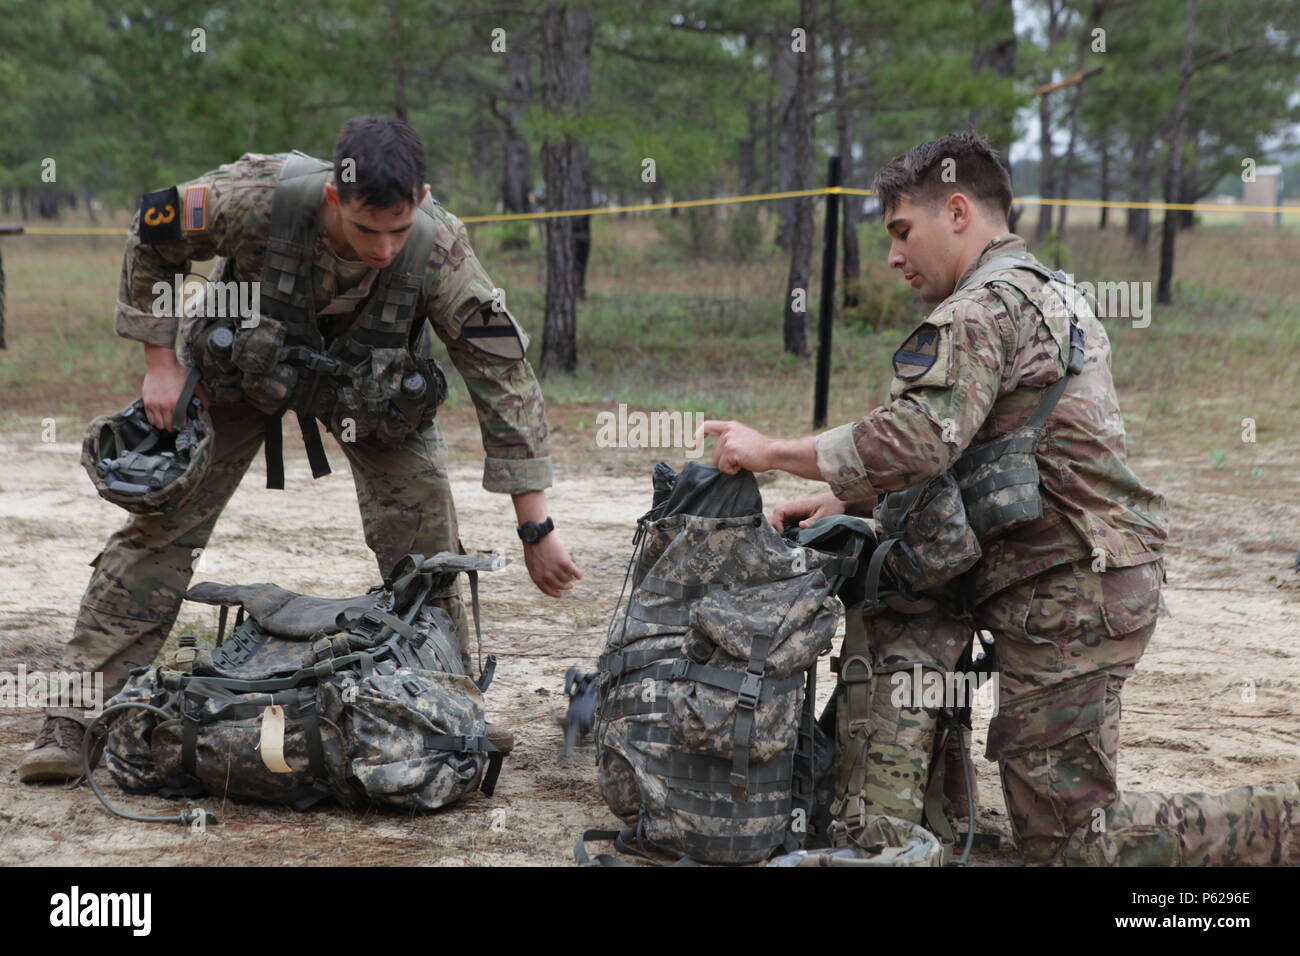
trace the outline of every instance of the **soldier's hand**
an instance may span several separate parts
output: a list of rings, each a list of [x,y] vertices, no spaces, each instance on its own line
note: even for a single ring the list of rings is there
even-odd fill
[[[713,451],[713,464],[726,474],[734,474],[743,468],[757,474],[771,469],[769,455],[772,439],[738,422],[711,420],[703,423],[697,431],[695,441],[697,449],[705,436],[716,436]]]
[[[569,557],[556,532],[551,532],[534,544],[525,543],[523,547],[526,565],[532,580],[539,590],[551,597],[559,598],[572,588],[574,581],[582,577],[581,572]]]
[[[147,419],[154,427],[166,431],[172,431],[172,418],[175,406],[183,389],[189,371],[177,361],[174,350],[146,346],[146,372],[142,385],[141,393]],[[201,383],[196,387],[196,393],[204,404],[208,404],[208,396]]]
[[[784,532],[786,526],[797,522],[799,527],[803,528],[825,517],[847,513],[846,503],[827,491],[780,505],[774,509],[769,520],[777,532]]]

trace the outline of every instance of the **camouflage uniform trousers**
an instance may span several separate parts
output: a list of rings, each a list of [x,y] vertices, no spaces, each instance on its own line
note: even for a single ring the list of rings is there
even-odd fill
[[[66,646],[60,666],[67,671],[103,672],[106,695],[116,694],[133,668],[152,664],[177,617],[200,550],[207,545],[218,518],[263,443],[264,416],[250,405],[239,403],[211,408],[215,432],[212,465],[203,485],[184,511],[166,516],[132,516],[91,563],[95,569],[81,602],[72,638]],[[400,448],[388,450],[363,441],[340,444],[352,467],[367,546],[374,552],[381,574],[386,574],[400,558],[412,552],[427,556],[443,551],[460,551],[457,520],[447,475],[445,443],[435,421],[426,431],[410,435]],[[469,665],[467,617],[457,582],[434,600],[455,621],[463,660]],[[49,715],[85,720],[82,711],[50,710]],[[312,494],[308,486],[284,494]]]
[[[1122,689],[1155,631],[1163,562],[1097,572],[1088,560],[1058,567],[998,593],[978,609],[980,624],[995,633],[999,666],[999,711],[989,727],[988,757],[999,760],[1005,800],[1015,838],[1028,862],[1074,865],[1257,865],[1300,863],[1300,783],[1241,786],[1219,793],[1121,792],[1116,781]]]

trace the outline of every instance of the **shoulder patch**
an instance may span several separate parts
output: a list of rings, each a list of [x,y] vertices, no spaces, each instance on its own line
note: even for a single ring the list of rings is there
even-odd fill
[[[208,189],[207,185],[188,186],[185,192],[182,228],[183,232],[197,232],[205,230],[207,226],[207,207]]]
[[[528,340],[514,318],[504,307],[496,308],[493,301],[485,302],[471,298],[460,310],[456,318],[461,337],[478,349],[489,354],[512,360],[519,360],[524,358]]]
[[[181,213],[178,189],[175,186],[144,194],[141,199],[139,233],[140,241],[147,244],[152,244],[177,241],[181,238]]]
[[[932,369],[940,359],[944,344],[940,328],[929,322],[924,322],[917,328],[893,355],[893,367],[897,377],[909,382],[919,379]]]

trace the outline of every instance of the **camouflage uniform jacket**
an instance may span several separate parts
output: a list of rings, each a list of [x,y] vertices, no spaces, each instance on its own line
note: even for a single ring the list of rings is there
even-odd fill
[[[528,360],[504,358],[476,348],[461,336],[461,328],[479,304],[491,303],[494,285],[472,250],[462,221],[437,205],[438,231],[422,286],[422,308],[467,386],[478,415],[486,457],[483,484],[490,492],[519,493],[547,488],[553,481],[545,409],[539,384]],[[204,261],[219,255],[233,261],[233,281],[261,280],[274,195],[284,157],[251,153],[178,187],[183,196],[188,186],[207,186],[204,228],[185,232],[180,240],[152,245],[139,241],[139,214],[131,224],[114,321],[119,336],[173,349],[179,318],[154,315],[155,282],[171,286],[175,273],[187,271],[191,260]],[[340,258],[330,249],[323,228],[317,234],[313,273],[316,313],[327,340],[345,332],[367,297],[379,270]],[[186,360],[188,342],[181,342],[180,358]],[[519,339],[526,349],[527,335],[519,328]]]
[[[853,501],[908,487],[942,474],[969,445],[994,439],[1025,423],[1045,387],[1061,378],[1068,352],[1068,309],[1058,294],[1034,272],[1011,270],[1032,303],[993,274],[973,288],[968,282],[977,269],[996,255],[1026,249],[1020,237],[1007,233],[991,241],[963,273],[954,291],[911,336],[895,356],[890,404],[877,408],[861,420],[834,428],[816,438],[817,462],[822,475],[839,499]],[[1102,554],[1108,567],[1127,567],[1159,560],[1167,534],[1167,509],[1163,497],[1144,486],[1127,466],[1124,427],[1111,374],[1108,336],[1090,308],[1080,302],[1076,312],[1085,337],[1085,366],[1069,385],[1048,422],[1037,452],[1044,506],[1043,517],[985,546],[981,560],[971,571],[975,604],[1004,588],[1060,564]]]

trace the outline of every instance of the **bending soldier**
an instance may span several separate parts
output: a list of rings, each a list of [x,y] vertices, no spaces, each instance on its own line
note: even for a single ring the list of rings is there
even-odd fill
[[[265,444],[269,487],[283,487],[279,419],[290,408],[296,411],[315,478],[329,471],[316,421],[334,433],[352,468],[367,542],[384,576],[406,554],[462,550],[447,473],[446,446],[433,416],[446,388],[440,370],[423,356],[425,319],[444,343],[475,404],[486,454],[483,486],[512,497],[530,576],[542,592],[559,598],[580,575],[547,518],[544,489],[553,483],[544,401],[525,351],[527,340],[469,245],[464,225],[429,196],[423,145],[405,122],[358,116],[342,126],[332,164],[301,155],[248,155],[186,184],[144,195],[128,241],[115,320],[118,334],[144,343],[146,363],[142,405],[152,426],[170,431],[174,409],[193,388],[209,408],[216,436],[203,482],[173,513],[133,515],[98,556],[61,664],[67,670],[103,672],[106,692],[115,693],[133,668],[152,664],[179,611],[198,551],[206,546],[219,515],[260,447]],[[79,777],[82,725],[77,711],[50,711],[33,748],[18,765],[23,782]],[[212,257],[219,257],[214,279],[254,290],[225,300],[261,304],[236,316],[223,306],[184,318],[178,355],[174,350],[181,311],[170,305],[175,276]],[[451,589],[437,600],[456,624],[464,655],[469,631],[459,593]]]

